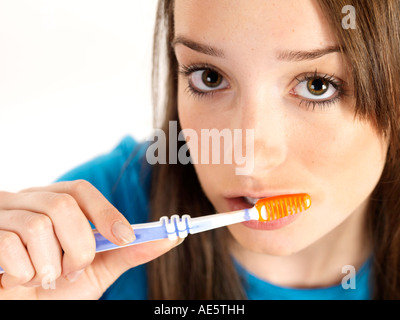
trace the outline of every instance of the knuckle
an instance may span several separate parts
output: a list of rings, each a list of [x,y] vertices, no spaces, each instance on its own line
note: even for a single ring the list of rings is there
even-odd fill
[[[91,183],[86,180],[80,179],[78,180],[77,180],[70,182],[70,186],[69,186],[73,194],[78,194],[85,191],[86,190],[93,187]]]
[[[21,245],[21,241],[18,235],[12,232],[5,232],[0,234],[0,252],[4,259],[15,259],[16,255],[15,253],[19,251],[18,249]],[[31,280],[35,276],[35,272],[33,268],[18,268],[11,270],[15,273],[11,275],[17,279],[19,284],[25,283]]]
[[[26,232],[29,234],[34,236],[38,234],[50,231],[54,228],[53,227],[51,219],[47,216],[42,214],[35,214],[27,217],[26,222]]]
[[[48,278],[55,280],[61,276],[62,272],[62,270],[61,265],[45,265],[37,271],[35,279],[36,278],[42,280]]]
[[[81,250],[78,255],[74,256],[72,259],[72,261],[73,269],[78,270],[82,269],[91,264],[95,256],[95,250],[85,249],[87,250]]]
[[[0,235],[0,252],[3,254],[8,254],[12,253],[15,249],[15,247],[20,241],[20,239],[18,235],[12,232],[5,232],[1,234]]]
[[[55,194],[53,195],[51,200],[52,204],[52,207],[58,211],[65,211],[67,212],[76,207],[77,204],[75,200],[71,195],[67,194],[59,193],[61,194]]]
[[[0,206],[3,200],[4,202],[10,194],[9,192],[3,191],[0,190]]]
[[[21,284],[29,282],[35,275],[35,271],[32,269],[28,269],[30,270],[24,270],[19,273],[17,277],[18,277],[19,281]]]

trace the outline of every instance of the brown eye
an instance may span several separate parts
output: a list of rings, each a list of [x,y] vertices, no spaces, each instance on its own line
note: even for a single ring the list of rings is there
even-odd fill
[[[191,93],[209,94],[213,94],[215,92],[229,88],[229,84],[228,82],[221,73],[214,69],[206,67],[186,67],[187,69],[183,71],[185,76],[188,77],[188,87],[191,91]],[[190,70],[195,68],[197,70]]]
[[[326,80],[319,78],[314,78],[316,79],[311,79],[307,81],[307,88],[310,93],[314,95],[318,96],[322,95],[328,91],[329,87],[329,82]]]
[[[290,90],[290,94],[295,97],[300,101],[300,104],[304,102],[307,106],[312,105],[314,110],[316,105],[326,106],[331,103],[333,103],[340,100],[344,93],[343,86],[343,81],[333,76],[326,75],[322,76],[318,75],[316,72],[313,74],[306,74],[300,75],[294,79],[298,80],[298,84]]]
[[[219,86],[222,82],[223,78],[218,72],[211,70],[204,70],[202,76],[202,80],[205,85],[210,88],[214,88]]]

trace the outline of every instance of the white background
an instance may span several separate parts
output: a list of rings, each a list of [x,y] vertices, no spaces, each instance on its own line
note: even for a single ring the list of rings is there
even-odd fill
[[[151,78],[152,37],[157,0],[0,0],[0,190],[14,191],[33,186],[46,185],[71,168],[113,148],[125,134],[129,134],[142,141],[152,131]]]

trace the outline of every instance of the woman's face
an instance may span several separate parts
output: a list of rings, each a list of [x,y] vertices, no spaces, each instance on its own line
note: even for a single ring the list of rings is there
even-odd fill
[[[259,198],[281,194],[308,193],[312,199],[312,207],[305,213],[298,214],[294,220],[266,225],[256,224],[251,226],[240,224],[230,226],[229,230],[241,246],[254,252],[278,255],[287,255],[302,250],[345,223],[360,224],[370,195],[377,183],[384,167],[387,145],[382,137],[369,122],[355,118],[351,89],[346,83],[352,83],[343,57],[337,50],[337,44],[322,13],[312,1],[236,0],[175,0],[175,39],[173,43],[180,68],[178,83],[178,112],[182,128],[197,133],[199,150],[193,140],[188,142],[191,153],[199,158],[195,168],[202,187],[217,211],[225,212],[251,206],[244,197]],[[213,152],[222,151],[219,164],[205,164],[201,155],[206,142],[201,137],[202,129],[228,130],[233,135],[234,129],[242,129],[243,144],[253,143],[254,150],[252,171],[238,176],[236,169],[239,165],[234,161],[230,164],[223,160],[223,138],[220,148],[214,148]],[[246,129],[253,129],[254,139],[246,141]]]

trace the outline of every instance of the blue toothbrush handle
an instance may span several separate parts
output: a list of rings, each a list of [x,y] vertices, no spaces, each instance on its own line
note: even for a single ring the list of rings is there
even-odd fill
[[[106,238],[96,231],[94,233],[96,244],[96,253],[100,252],[118,248],[124,247],[146,242],[168,238],[168,234],[166,230],[165,226],[157,222],[152,225],[154,223],[141,224],[146,227],[136,227],[139,225],[132,225],[136,238],[134,241],[124,246],[119,246],[113,243],[106,239]]]
[[[258,214],[256,209],[252,214],[252,211],[247,209],[234,212],[209,215],[191,219],[190,215],[184,215],[181,217],[174,215],[169,219],[165,216],[161,218],[159,222],[154,222],[131,225],[134,231],[136,238],[133,242],[124,246],[118,246],[108,240],[96,230],[93,230],[96,244],[96,252],[100,252],[129,246],[141,243],[169,238],[171,240],[175,240],[178,238],[185,238],[189,234],[193,234],[201,232],[252,219],[258,219]],[[0,266],[0,274],[4,272]]]

